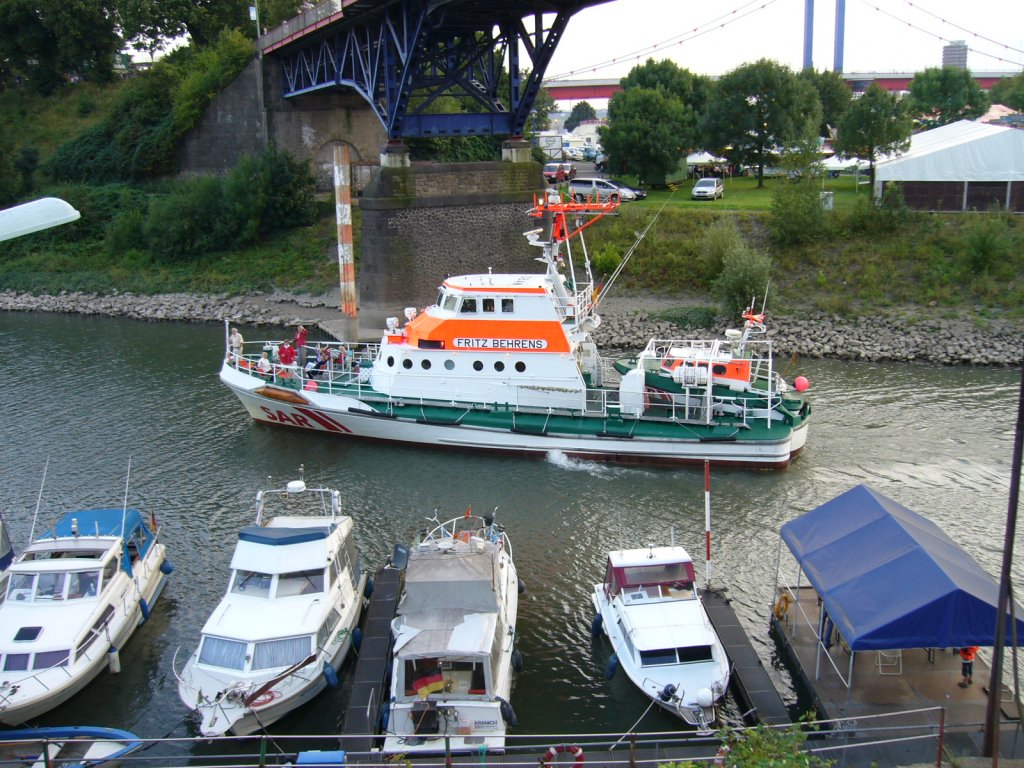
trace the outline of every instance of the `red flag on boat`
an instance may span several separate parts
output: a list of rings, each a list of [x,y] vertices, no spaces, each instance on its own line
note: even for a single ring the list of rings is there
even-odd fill
[[[467,519],[471,517],[471,506],[472,505],[468,506],[464,513],[464,518]]]
[[[158,527],[155,512],[151,511],[150,514],[150,519],[149,523],[151,531],[156,532]]]

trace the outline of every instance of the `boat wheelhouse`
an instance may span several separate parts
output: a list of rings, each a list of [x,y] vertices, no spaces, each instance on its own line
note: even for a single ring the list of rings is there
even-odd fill
[[[691,558],[683,547],[672,546],[613,551],[609,555],[604,583],[595,585],[592,597],[596,612],[595,631],[603,630],[612,644],[618,663],[630,679],[648,698],[693,726],[705,731],[717,718],[715,703],[726,693],[730,669],[728,657],[701,602]]]
[[[165,559],[165,547],[159,542],[154,518],[148,526],[136,509],[91,509],[67,513],[19,554],[10,567],[7,587],[0,609],[0,722],[10,725],[22,724],[61,704],[83,688],[108,664],[119,669],[116,653],[148,615],[173,569]]]
[[[180,700],[199,715],[201,732],[205,737],[225,734],[246,735],[271,724],[338,681],[337,674],[353,642],[353,635],[360,617],[367,578],[355,547],[353,519],[341,513],[340,492],[327,488],[308,488],[303,480],[295,480],[280,489],[258,491],[255,523],[241,530],[232,556],[229,588],[203,627],[199,644],[178,675]]]
[[[507,727],[516,721],[509,699],[514,668],[519,665],[515,637],[519,583],[507,535],[492,517],[465,516],[440,524],[425,534],[409,554],[403,592],[392,627],[394,643],[392,678],[384,747],[384,753],[417,753],[503,751]]]

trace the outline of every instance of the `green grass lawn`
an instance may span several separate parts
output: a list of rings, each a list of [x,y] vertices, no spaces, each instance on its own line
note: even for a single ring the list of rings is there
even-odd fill
[[[767,211],[771,208],[772,191],[777,185],[789,182],[783,177],[766,178],[762,188],[758,188],[756,176],[741,176],[725,178],[725,197],[718,200],[691,200],[690,191],[696,180],[684,178],[669,182],[676,189],[650,189],[644,204],[660,206],[666,203],[673,207],[689,207],[728,210],[756,210]],[[858,196],[868,197],[870,192],[866,174],[861,174],[859,186],[854,175],[842,175],[836,178],[824,178],[821,183],[821,190],[834,192],[833,203],[835,210],[847,210],[852,208]]]

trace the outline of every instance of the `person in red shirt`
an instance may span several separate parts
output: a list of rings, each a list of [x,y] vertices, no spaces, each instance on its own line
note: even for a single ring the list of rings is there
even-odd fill
[[[291,366],[295,364],[296,356],[296,351],[294,347],[293,348],[288,340],[284,340],[278,348],[278,357],[281,364],[287,366]]]
[[[306,355],[306,343],[308,332],[306,328],[300,324],[297,329],[294,339],[295,350],[297,354],[299,368],[304,367]]]
[[[973,665],[979,646],[972,646],[968,647],[963,647],[958,650],[961,658],[962,680],[957,684],[962,688],[966,688],[972,684]]]

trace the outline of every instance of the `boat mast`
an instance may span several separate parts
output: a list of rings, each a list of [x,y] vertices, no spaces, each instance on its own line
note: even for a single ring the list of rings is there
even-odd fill
[[[39,491],[37,498],[37,502],[30,531],[29,540],[29,544],[33,540],[36,523],[40,507],[42,494],[48,469],[49,458],[48,456],[44,467],[44,471]]]
[[[710,590],[711,580],[711,533],[710,500],[710,463],[708,459],[704,459],[704,466],[705,509],[705,547],[706,577],[706,588]]]

